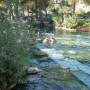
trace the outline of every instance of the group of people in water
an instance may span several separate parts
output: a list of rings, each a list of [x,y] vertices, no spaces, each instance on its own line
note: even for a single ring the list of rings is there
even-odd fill
[[[52,35],[48,37],[47,37],[43,40],[43,44],[46,46],[50,46],[53,47],[55,45],[56,41],[55,37],[56,36]]]

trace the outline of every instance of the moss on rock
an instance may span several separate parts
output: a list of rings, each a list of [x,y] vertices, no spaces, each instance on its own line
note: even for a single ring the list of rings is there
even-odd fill
[[[38,51],[34,51],[33,54],[33,56],[37,58],[47,57],[49,56],[45,53],[39,50]]]

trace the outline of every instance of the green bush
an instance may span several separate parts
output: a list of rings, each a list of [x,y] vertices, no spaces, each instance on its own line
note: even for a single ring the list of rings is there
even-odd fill
[[[61,24],[62,24],[62,22],[63,20],[61,15],[57,15],[59,16],[53,16],[53,19],[56,23]]]
[[[77,16],[75,15],[64,15],[64,17],[63,26],[69,28],[73,28],[77,26],[78,21],[77,20]]]
[[[90,19],[80,19],[78,23],[78,26],[85,26],[90,25]]]
[[[73,14],[70,12],[69,11],[71,10],[68,11],[69,13],[65,12],[67,13],[62,13],[62,11],[60,12],[57,10],[53,10],[53,14],[52,15],[53,19],[58,27],[58,25],[61,26],[68,28],[73,28],[77,26],[78,22],[77,15]]]
[[[26,39],[23,40],[23,42],[22,42],[17,38],[20,37],[19,33],[19,29],[18,31],[17,29],[18,33],[14,31],[11,27],[12,27],[8,20],[6,19],[8,18],[3,15],[1,17],[0,15],[0,90],[10,90],[11,86],[15,85],[17,83],[22,81],[22,77],[24,76],[25,72],[24,64],[26,59],[27,58],[25,58],[27,54],[26,47],[28,43],[27,42],[26,40],[25,42]],[[26,38],[25,36],[24,38]]]
[[[52,11],[53,13],[52,12],[52,17],[54,21],[55,22],[59,24],[60,26],[62,24],[63,20],[63,15],[64,14],[60,13],[59,12],[57,9]]]

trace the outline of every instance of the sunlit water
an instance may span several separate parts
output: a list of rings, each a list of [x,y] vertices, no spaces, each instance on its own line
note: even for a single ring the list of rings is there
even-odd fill
[[[33,76],[33,75],[27,77],[28,84],[27,82],[26,86],[21,87],[17,87],[19,88],[15,90],[90,90],[90,88],[89,88],[83,83],[79,80],[73,75],[72,74],[68,69],[63,69],[59,67],[55,67],[56,64],[55,64],[51,62],[47,63],[49,62],[38,62],[38,58],[34,58],[32,61],[33,65],[45,70],[45,74],[41,77],[37,75]],[[90,34],[86,33],[78,33],[80,34],[74,33],[64,33],[58,32],[56,33],[56,37],[57,41],[56,44],[53,48],[56,49],[57,53],[63,55],[64,58],[68,58],[68,60],[70,59],[77,60],[82,63],[86,65],[90,66]],[[48,66],[51,65],[52,67]],[[53,47],[49,47],[51,48]],[[32,81],[33,79],[33,83]],[[47,65],[48,64],[50,65]]]
[[[74,33],[62,33],[58,32],[56,35],[57,39],[56,49],[65,56],[65,57],[70,58],[77,60],[78,60],[84,63],[84,62],[88,64],[90,64],[90,34],[84,33],[78,33],[80,34]]]

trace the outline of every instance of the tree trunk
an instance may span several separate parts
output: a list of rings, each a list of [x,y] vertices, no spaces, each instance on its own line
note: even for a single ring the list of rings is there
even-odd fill
[[[73,9],[73,14],[75,14],[76,4],[76,2],[74,2],[72,7]]]

